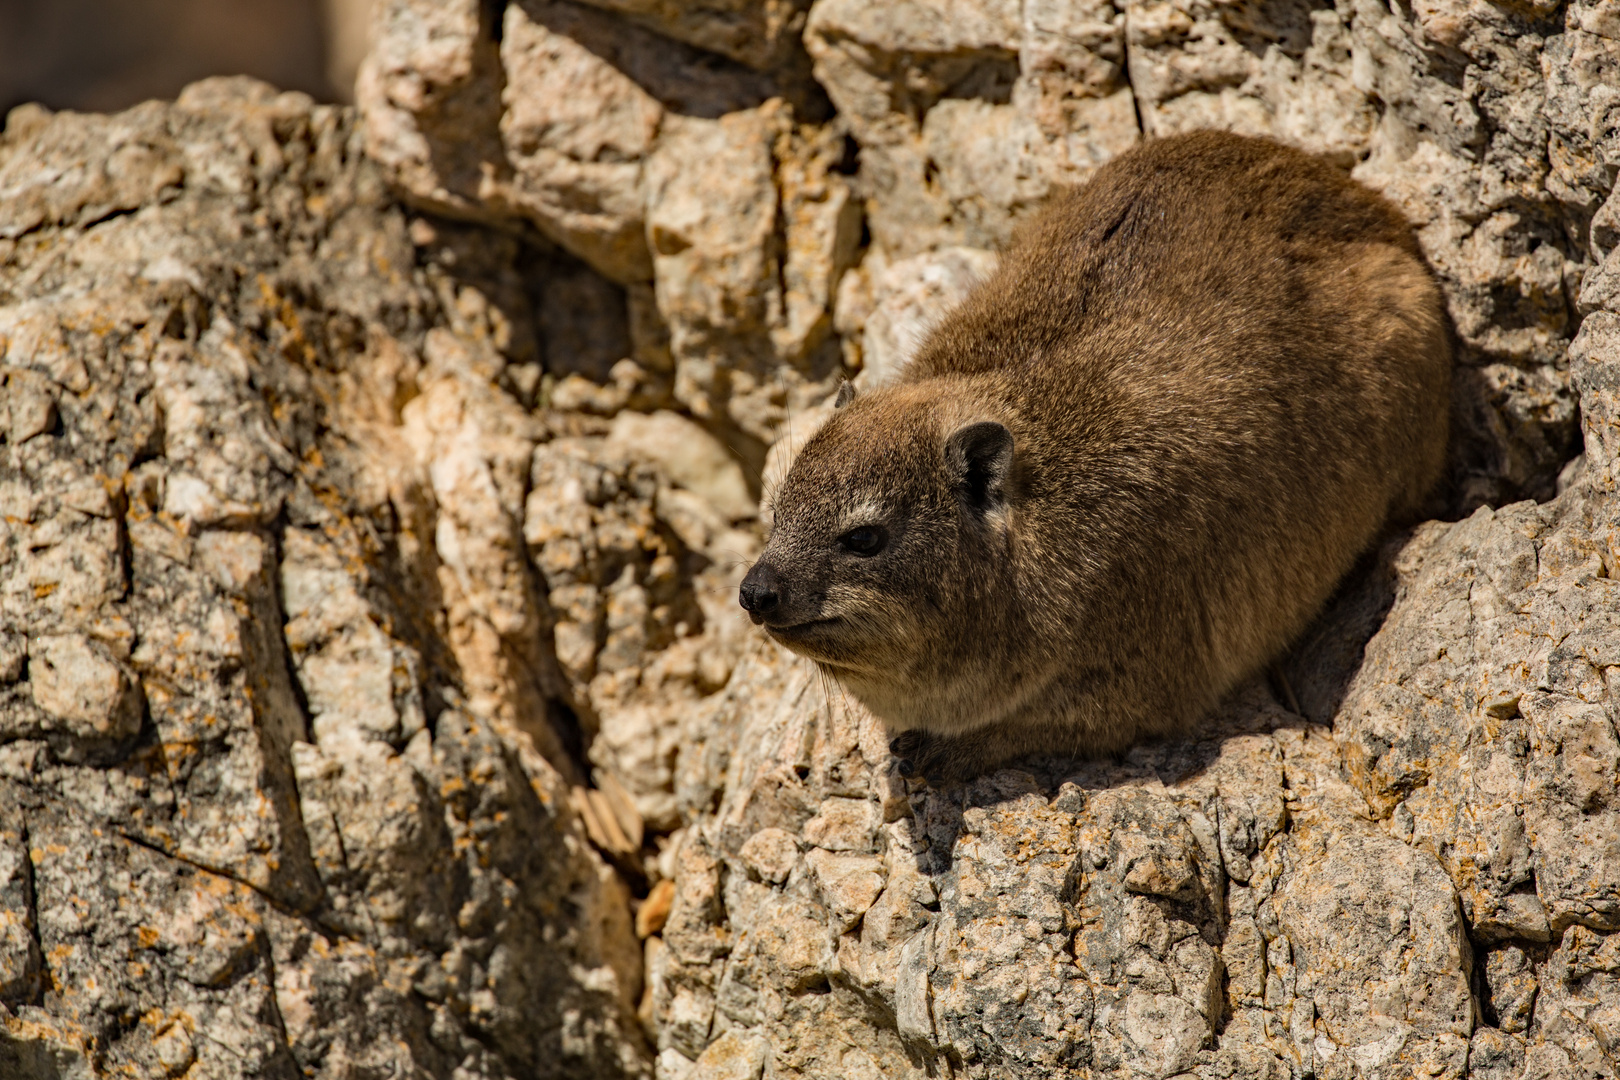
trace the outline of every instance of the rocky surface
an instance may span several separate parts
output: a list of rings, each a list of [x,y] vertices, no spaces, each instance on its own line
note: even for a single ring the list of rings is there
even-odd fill
[[[517,275],[515,242],[463,237],[406,218],[365,161],[352,114],[243,80],[195,84],[178,101],[108,117],[14,111],[0,153],[0,347],[5,350],[0,767],[0,1075],[19,1076],[639,1075],[648,1056],[635,1012],[643,975],[624,880],[589,843],[570,802],[579,767],[563,746],[581,736],[524,536],[524,498],[556,432],[496,385],[511,352],[535,351],[533,328],[511,329],[455,272]],[[664,572],[690,593],[690,561]]]
[[[1620,195],[1620,19],[1610,3],[1251,4],[942,0],[663,4],[633,0],[380,3],[354,113],[233,79],[110,117],[14,110],[0,144],[0,1076],[554,1077],[1604,1077],[1620,1067]],[[1194,738],[1104,762],[1032,761],[947,791],[908,786],[894,774],[881,730],[813,671],[751,632],[730,592],[767,526],[756,509],[842,378],[891,380],[939,310],[961,298],[1042,200],[1140,139],[1204,125],[1269,133],[1328,154],[1404,207],[1446,291],[1460,345],[1454,463],[1435,516],[1374,553],[1273,676],[1240,690]]]

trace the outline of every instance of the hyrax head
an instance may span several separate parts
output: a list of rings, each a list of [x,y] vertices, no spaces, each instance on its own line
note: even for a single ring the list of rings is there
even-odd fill
[[[1016,454],[1011,431],[984,411],[948,399],[939,388],[913,384],[875,392],[840,408],[803,449],[775,494],[773,530],[765,549],[742,583],[739,602],[773,639],[830,669],[886,720],[878,687],[899,692],[909,682],[928,679],[954,643],[981,630],[994,632],[991,598],[1006,576]]]

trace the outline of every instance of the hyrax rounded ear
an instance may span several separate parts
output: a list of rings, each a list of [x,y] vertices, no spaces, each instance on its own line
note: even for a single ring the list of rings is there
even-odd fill
[[[955,475],[964,500],[971,506],[982,511],[994,509],[1004,501],[1006,484],[1012,467],[1014,446],[1012,434],[1004,425],[994,421],[983,421],[967,425],[954,431],[946,441],[945,454],[947,466]]]
[[[833,403],[834,409],[842,409],[856,398],[856,390],[854,384],[846,379],[842,381],[836,393]]]

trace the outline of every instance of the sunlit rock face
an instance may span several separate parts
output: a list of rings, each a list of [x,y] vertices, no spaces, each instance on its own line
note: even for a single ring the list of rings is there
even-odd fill
[[[1620,1036],[1620,594],[1620,20],[1600,3],[1402,7],[955,1],[671,4],[391,0],[378,6],[354,111],[243,80],[215,80],[114,116],[12,112],[0,151],[0,1076],[865,1078],[1608,1076]],[[882,386],[1044,200],[1142,139],[1205,126],[1268,134],[1328,155],[1405,210],[1446,293],[1459,344],[1453,456],[1439,519],[1386,539],[1272,676],[1240,689],[1192,737],[1102,762],[1032,760],[947,790],[902,782],[877,724],[811,667],[766,643],[740,615],[733,590],[769,527],[769,493],[843,381]]]

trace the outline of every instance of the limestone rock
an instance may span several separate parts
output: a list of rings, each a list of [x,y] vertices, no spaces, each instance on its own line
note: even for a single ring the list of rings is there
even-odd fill
[[[795,128],[791,114],[774,104],[712,120],[672,118],[648,167],[648,235],[653,248],[658,309],[670,329],[670,347],[676,363],[675,398],[724,436],[749,440],[758,449],[751,464],[758,469],[764,448],[783,430],[790,415],[826,397],[837,384],[838,352],[824,348],[838,276],[853,260],[856,237],[850,193],[845,179],[832,169],[836,140],[808,137]]]
[[[29,679],[34,704],[45,717],[43,731],[62,731],[68,736],[63,748],[127,741],[140,732],[142,705],[139,687],[107,652],[81,635],[39,635],[30,642]]]
[[[1137,121],[1124,77],[1123,18],[1112,4],[1019,4],[919,0],[901,5],[868,5],[849,0],[822,0],[812,8],[805,36],[818,77],[860,141],[862,177],[874,241],[897,258],[948,244],[995,248],[1005,243],[1015,222],[1038,208],[1056,183],[1073,182],[1137,140]]]
[[[595,735],[588,756],[626,788],[641,818],[663,832],[678,826],[673,765],[682,740],[682,711],[726,683],[748,623],[727,595],[758,543],[751,532],[733,528],[733,517],[746,493],[727,483],[729,469],[696,482],[692,471],[675,461],[666,479],[650,465],[648,426],[684,425],[707,438],[695,425],[671,416],[661,423],[655,415],[639,425],[617,425],[609,437],[563,437],[535,449],[522,532],[544,587],[552,638],[548,651],[567,683],[569,698]],[[723,507],[702,493],[672,486],[682,474],[732,503]],[[699,444],[700,459],[715,464],[715,447]]]
[[[574,39],[526,16],[521,6],[513,6],[502,31],[501,57],[510,105],[499,116],[502,140],[512,166],[514,203],[551,236],[614,278],[632,280],[650,277],[640,196],[641,163],[651,148],[663,116],[663,107],[635,82]]]
[[[508,359],[493,346],[505,316],[443,276],[444,259],[418,258],[405,217],[367,161],[351,114],[244,80],[217,80],[113,118],[27,112],[0,137],[0,171],[20,192],[0,258],[0,335],[7,365],[0,618],[0,1073],[22,1077],[80,1075],[342,1076],[374,1072],[442,1076],[649,1076],[652,1064],[634,1012],[643,976],[624,883],[591,848],[566,799],[566,683],[551,667],[546,610],[535,602],[521,526],[532,451],[552,433],[497,385]]]
[[[504,14],[474,0],[447,5],[397,0],[378,10],[374,48],[362,67],[355,95],[367,121],[368,147],[403,191],[421,204],[486,221],[524,220],[616,281],[631,282],[652,277],[644,225],[642,170],[667,113],[714,116],[760,103],[776,88],[770,78],[742,69],[718,72],[704,53],[567,2],[503,4]]]
[[[655,464],[669,480],[705,500],[729,521],[751,517],[756,510],[741,466],[712,435],[696,424],[671,411],[660,411],[649,415],[625,411],[617,415],[609,435],[609,443],[623,447],[629,454]]]
[[[589,0],[594,6],[623,14],[669,37],[730,58],[757,70],[796,67],[795,54],[799,52],[798,36],[802,31],[808,2],[763,2],[759,0],[721,0],[705,4],[672,3],[667,0]]]
[[[14,110],[0,139],[0,1075],[566,1077],[1532,1078],[1615,1073],[1620,886],[1620,596],[1620,195],[1620,22],[1603,2],[1219,5],[1199,0],[911,0],[904,3],[387,0],[351,113],[245,80],[212,80],[112,117]],[[1138,139],[1209,125],[1267,134],[1323,152],[1403,207],[1445,290],[1460,343],[1454,464],[1435,514],[1371,555],[1274,675],[1239,689],[1194,736],[1099,763],[1032,759],[948,791],[908,785],[893,772],[883,731],[812,668],[767,644],[736,607],[734,588],[768,528],[772,490],[846,378],[863,388],[894,379],[929,326],[987,272],[1022,220]]]

